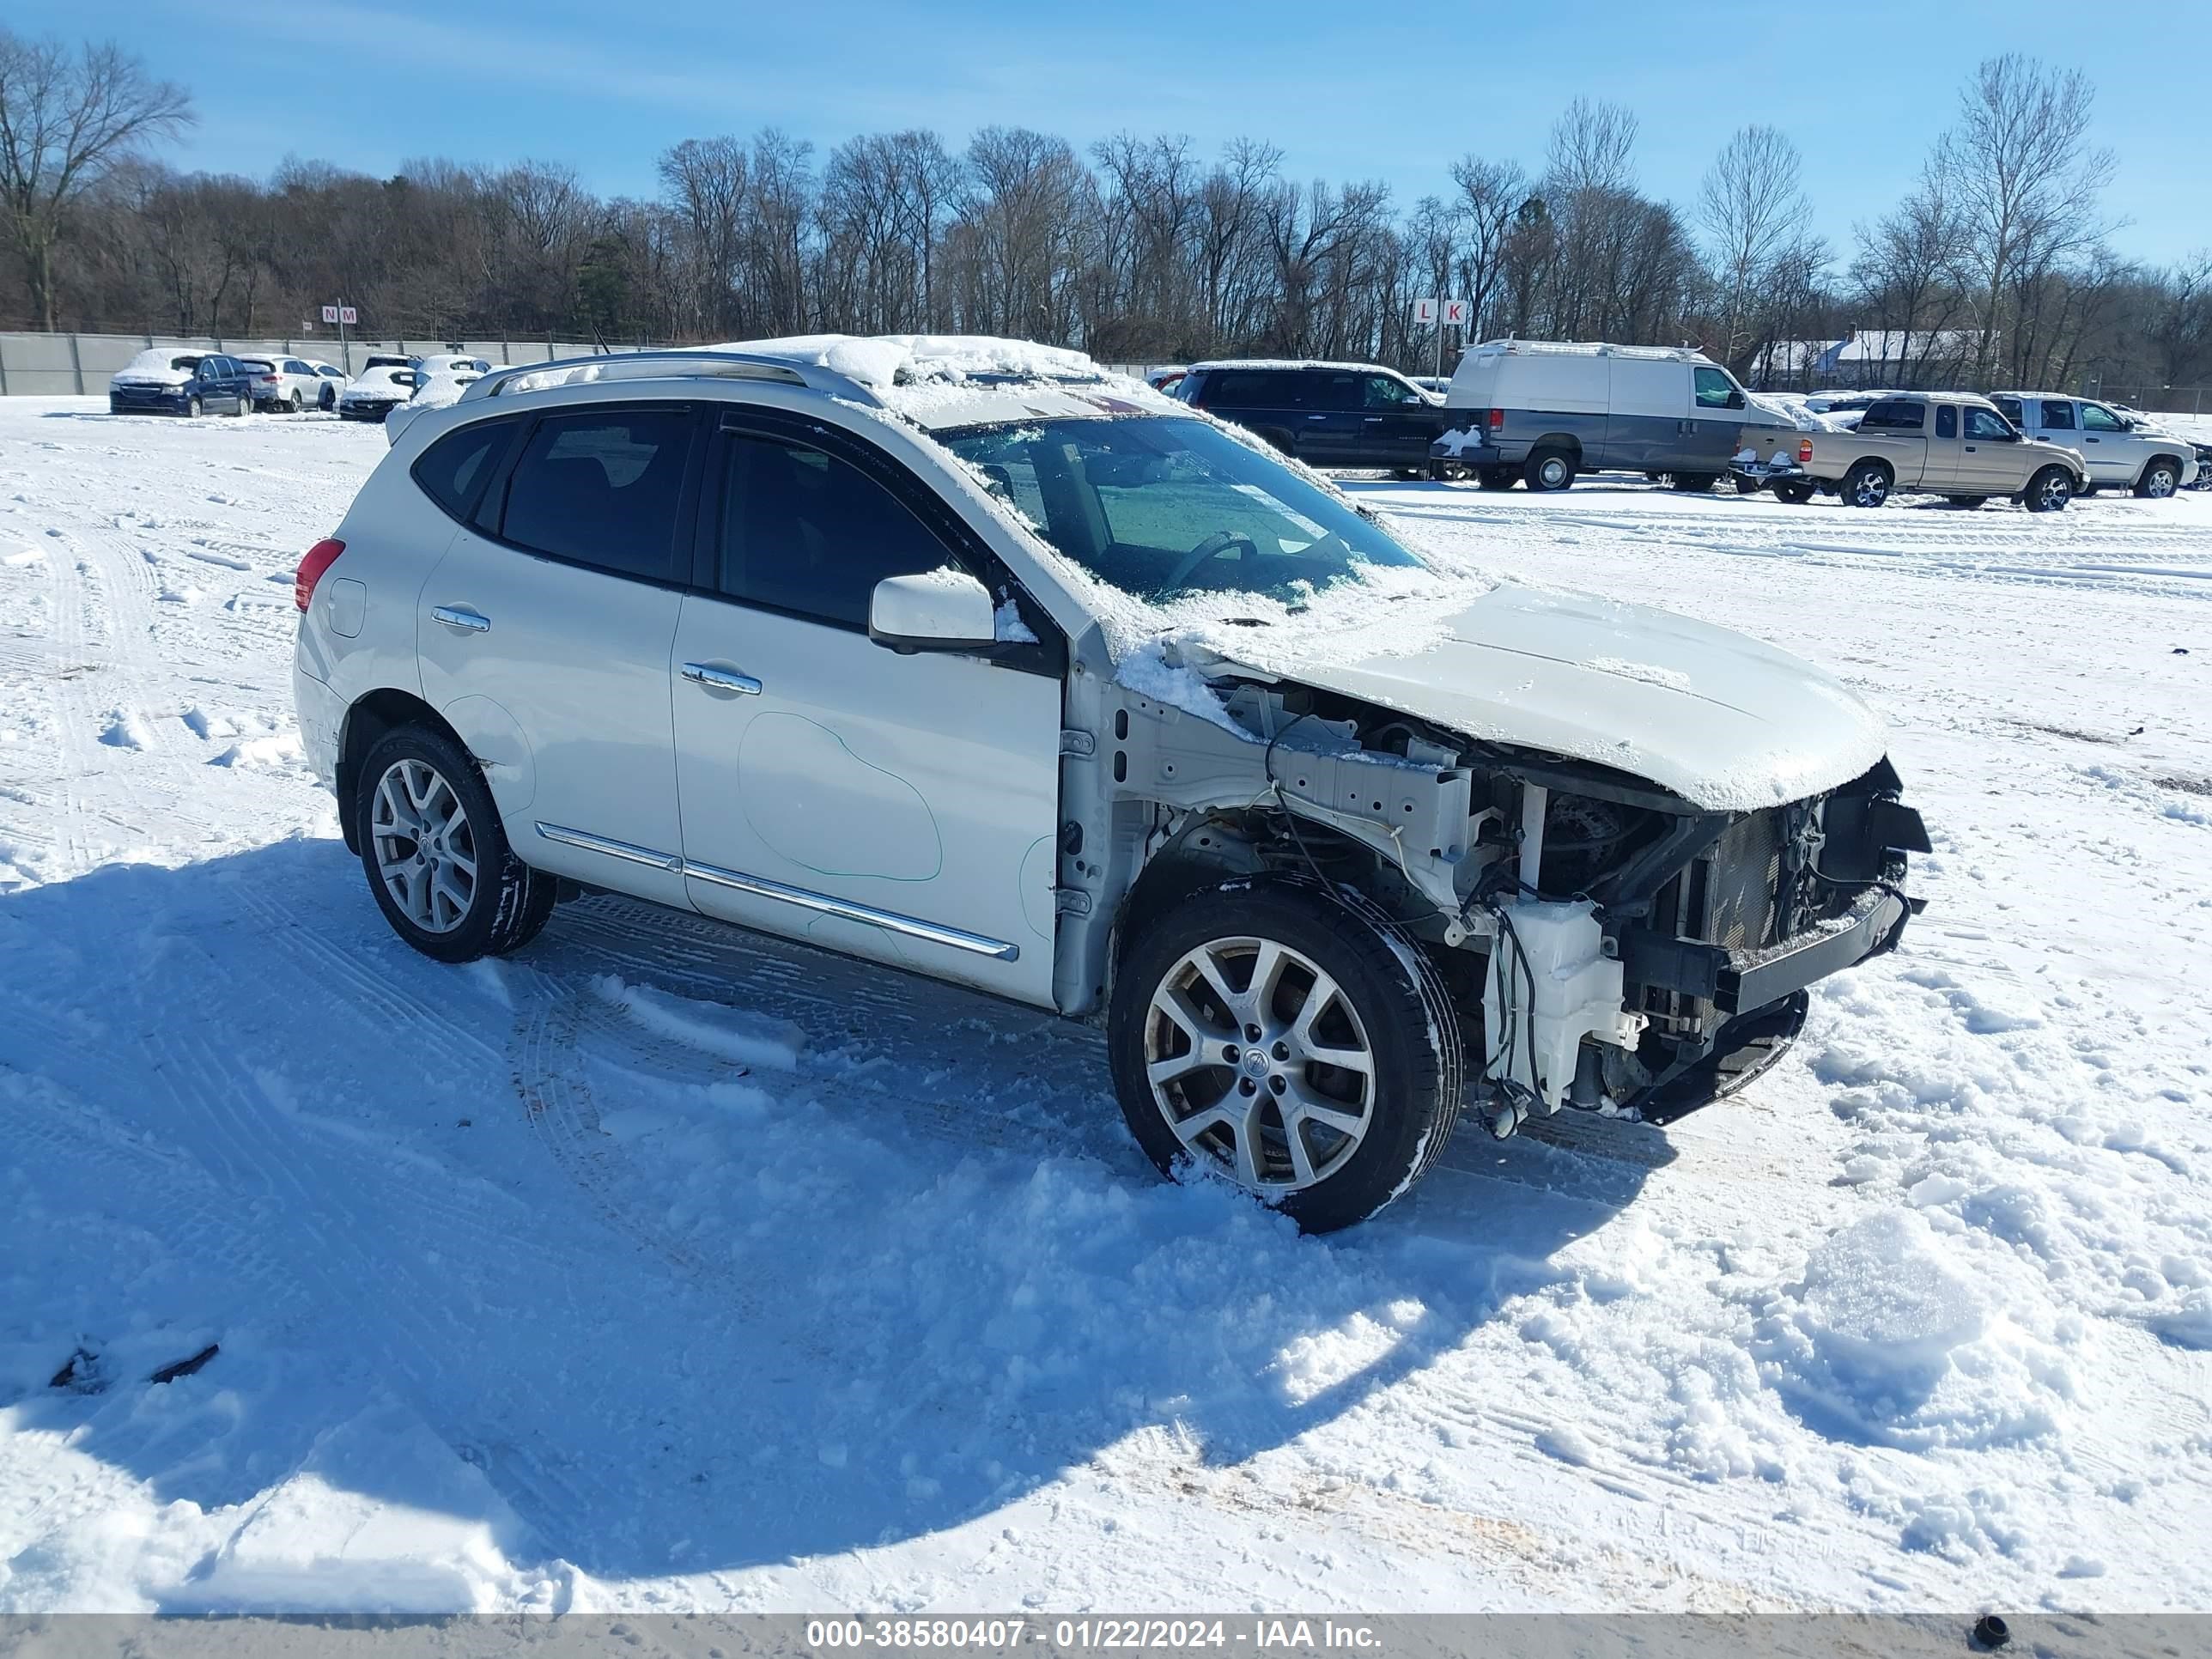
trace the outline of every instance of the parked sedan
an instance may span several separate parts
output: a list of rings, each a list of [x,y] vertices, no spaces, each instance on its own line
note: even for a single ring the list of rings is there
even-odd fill
[[[246,372],[238,360],[224,354],[177,350],[165,348],[143,350],[111,379],[109,392],[110,413],[161,412],[196,416],[213,407],[241,416],[252,409],[252,392]]]
[[[337,401],[340,418],[383,422],[395,408],[407,402],[422,380],[421,371],[404,360],[374,360],[345,389]]]

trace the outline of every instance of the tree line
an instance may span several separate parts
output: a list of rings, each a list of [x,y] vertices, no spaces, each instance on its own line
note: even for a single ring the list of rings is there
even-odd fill
[[[2100,204],[2116,162],[2088,141],[2094,90],[2085,77],[2012,54],[1981,64],[1899,202],[1837,248],[1814,234],[1797,149],[1775,128],[1748,125],[1729,140],[1686,205],[1656,198],[1637,181],[1638,119],[1620,105],[1578,98],[1559,116],[1540,158],[1466,155],[1450,167],[1451,189],[1401,208],[1385,183],[1292,179],[1273,143],[1241,137],[1208,155],[1185,137],[1121,133],[1081,149],[1054,134],[994,125],[957,145],[925,129],[860,135],[825,151],[776,131],[684,139],[658,156],[653,195],[603,198],[557,161],[495,168],[434,158],[382,178],[291,159],[264,179],[178,171],[160,153],[195,119],[190,95],[114,46],[25,40],[0,29],[0,203],[16,258],[0,281],[0,319],[22,325],[239,337],[284,333],[343,295],[371,333],[417,338],[559,337],[691,342],[817,331],[996,332],[1078,346],[1106,361],[1173,361],[1249,353],[1383,361],[1417,371],[1435,361],[1437,333],[1412,319],[1417,295],[1458,295],[1474,301],[1476,337],[1522,337],[1697,344],[1747,377],[1784,386],[1822,378],[1799,343],[1872,329],[1893,336],[1893,374],[1969,384],[2069,385],[2085,376],[2154,387],[2212,381],[2212,251],[2158,270],[2121,259]]]

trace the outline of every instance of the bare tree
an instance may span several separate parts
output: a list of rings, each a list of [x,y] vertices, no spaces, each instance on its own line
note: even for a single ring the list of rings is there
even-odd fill
[[[1473,305],[1474,320],[1468,337],[1480,338],[1485,324],[1492,319],[1492,301],[1503,274],[1507,245],[1519,210],[1528,196],[1528,182],[1521,167],[1516,162],[1486,161],[1469,154],[1453,164],[1450,173],[1459,189],[1468,239],[1460,259],[1461,288]]]
[[[1813,261],[1810,234],[1811,205],[1801,188],[1802,161],[1794,144],[1774,127],[1752,125],[1735,133],[1701,182],[1699,216],[1708,239],[1716,289],[1717,340],[1722,356],[1733,366],[1743,365],[1773,337],[1771,314],[1761,297],[1778,292],[1778,278]]]
[[[2008,284],[2040,266],[2094,245],[2109,228],[2095,217],[2095,199],[2111,178],[2116,163],[2111,152],[2088,149],[2087,131],[2095,93],[2081,70],[2057,71],[2016,52],[1984,61],[1960,96],[1960,120],[1942,141],[1936,156],[1964,222],[1970,273],[1980,301],[1974,371],[1978,384],[1986,384],[2000,329],[2000,313]]]
[[[57,327],[53,256],[70,210],[115,167],[155,137],[174,134],[193,119],[186,92],[173,83],[150,79],[139,61],[112,44],[84,46],[73,55],[58,40],[27,41],[0,27],[0,194],[23,267],[32,308],[46,330]]]

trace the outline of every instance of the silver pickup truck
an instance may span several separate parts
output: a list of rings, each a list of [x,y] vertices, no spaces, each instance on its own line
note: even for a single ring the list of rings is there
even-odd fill
[[[1989,400],[1971,394],[1936,393],[1891,397],[1871,406],[1853,431],[1803,433],[1796,442],[1795,466],[1769,469],[1772,489],[1784,501],[1807,501],[1816,491],[1838,495],[1848,506],[1880,507],[1896,490],[1914,490],[1944,495],[1955,506],[1972,508],[1999,495],[2018,501],[2030,511],[2061,511],[2089,480],[2083,462],[2075,452],[2027,437]]]

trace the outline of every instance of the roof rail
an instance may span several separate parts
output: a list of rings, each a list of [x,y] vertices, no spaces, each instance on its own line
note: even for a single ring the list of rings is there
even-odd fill
[[[510,390],[523,392],[605,380],[691,377],[750,380],[828,391],[873,404],[880,401],[872,391],[836,371],[787,359],[753,354],[673,349],[598,355],[504,367],[482,377],[465,390],[464,399],[496,397]],[[544,377],[540,386],[524,383],[537,377]]]

